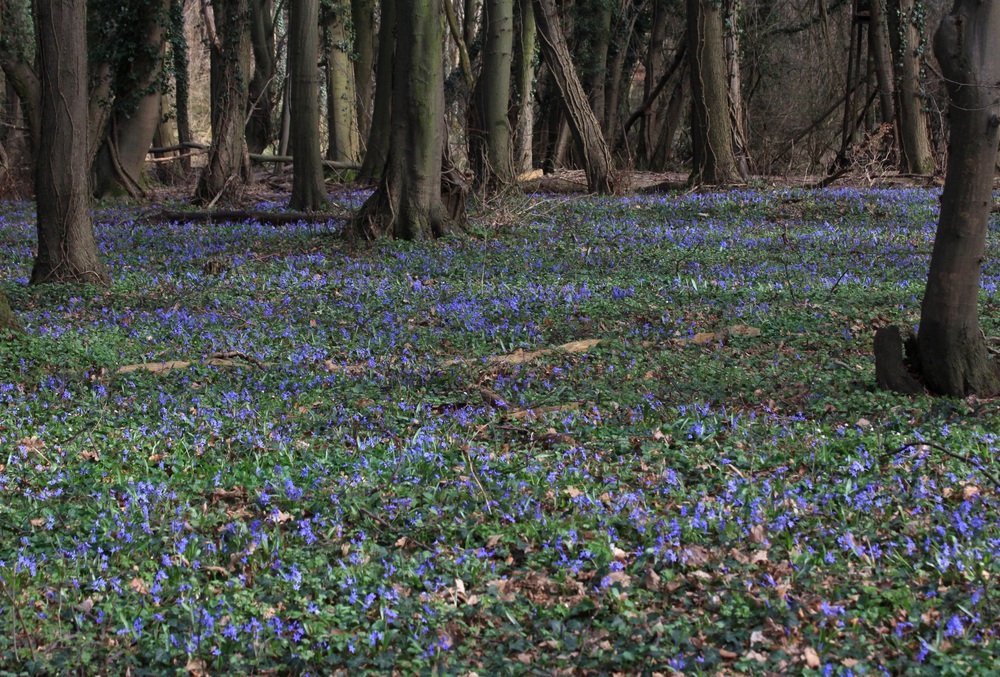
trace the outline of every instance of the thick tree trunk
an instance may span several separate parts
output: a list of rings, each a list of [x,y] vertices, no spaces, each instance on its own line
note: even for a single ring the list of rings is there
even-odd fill
[[[357,106],[358,137],[362,140],[367,139],[371,127],[372,111],[373,72],[375,62],[377,39],[375,12],[376,0],[351,0],[351,18],[354,31],[354,82]]]
[[[454,227],[454,215],[447,210],[442,199],[442,163],[445,156],[444,101],[442,58],[443,31],[441,0],[411,0],[398,6],[395,63],[391,111],[391,140],[387,162],[378,187],[361,208],[353,223],[354,233],[370,239],[388,237],[409,240],[440,236]],[[381,40],[392,33],[382,33]]]
[[[357,162],[360,153],[359,146],[357,111],[357,98],[354,77],[355,73],[350,54],[345,46],[348,39],[348,34],[346,22],[348,18],[346,12],[331,12],[324,20],[324,57],[326,84],[328,145],[327,159],[345,162]]]
[[[273,0],[250,0],[250,31],[254,65],[253,74],[249,87],[249,108],[246,129],[247,146],[250,153],[261,153],[273,142],[275,135],[274,112],[275,99],[276,59]]]
[[[36,168],[36,185],[38,249],[31,277],[32,284],[48,282],[79,282],[107,284],[109,279],[99,258],[91,220],[87,141],[88,111],[86,33],[86,0],[37,0],[34,5],[40,78],[40,110],[41,132]]]
[[[512,109],[512,122],[511,126],[514,131],[514,174],[529,172],[533,169],[533,146],[534,108],[533,101],[534,59],[536,29],[534,15],[530,0],[516,0],[518,37],[515,43],[514,58],[512,72],[515,96],[515,105]]]
[[[145,16],[128,18],[144,25],[143,30],[146,36],[145,48],[139,52],[139,57],[130,61],[128,78],[116,77],[116,82],[126,81],[134,84],[134,91],[117,91],[110,122],[94,162],[94,196],[100,198],[124,192],[134,196],[142,192],[141,185],[146,156],[160,120],[161,83],[166,43],[163,30],[169,18],[170,0],[158,0],[146,5]]]
[[[993,169],[998,140],[998,111],[996,85],[1000,80],[1000,4],[995,0],[956,0],[951,12],[944,17],[935,35],[934,47],[949,93],[950,140],[946,180],[941,201],[941,211],[921,313],[918,338],[921,367],[928,386],[934,392],[955,396],[996,394],[1000,389],[1000,374],[987,349],[978,320],[978,303],[989,212],[992,202]]]
[[[485,39],[481,72],[475,86],[472,105],[472,123],[468,130],[470,163],[472,167],[477,188],[483,188],[489,193],[502,189],[514,180],[510,143],[511,137],[508,115],[513,43],[513,0],[486,0],[483,13],[483,31]]]
[[[915,22],[917,9],[915,0],[897,0],[897,10],[893,27],[897,106],[904,169],[909,173],[922,174],[933,173],[935,165],[930,146],[927,122],[920,94],[921,36]]]
[[[325,188],[319,133],[319,114],[318,103],[319,89],[317,59],[319,44],[319,0],[298,0],[289,6],[289,37],[288,68],[291,90],[291,141],[293,162],[293,184],[290,205],[292,210],[309,211],[318,210],[327,203]]]
[[[712,0],[687,0],[688,44],[692,46],[689,55],[691,62],[691,81],[693,106],[692,125],[693,166],[690,181],[695,184],[726,185],[742,180],[733,147],[734,141],[729,109],[724,39],[724,29],[721,9]]]
[[[589,192],[610,193],[614,191],[611,155],[597,119],[588,101],[576,73],[559,20],[554,0],[536,0],[534,7],[542,55],[553,76],[567,114],[570,129],[576,141],[583,159]]]
[[[251,50],[249,26],[249,0],[213,0],[212,5],[218,30],[218,40],[211,44],[211,56],[214,66],[212,75],[215,82],[213,86],[215,110],[212,121],[212,141],[205,168],[202,173],[195,194],[196,201],[211,202],[251,181],[249,157],[245,137],[245,125],[248,97]]]
[[[393,78],[396,43],[396,24],[397,0],[380,0],[380,22],[376,72],[375,94],[371,124],[365,148],[365,156],[357,179],[362,183],[372,183],[379,179],[386,164],[390,141],[390,121],[393,97]]]

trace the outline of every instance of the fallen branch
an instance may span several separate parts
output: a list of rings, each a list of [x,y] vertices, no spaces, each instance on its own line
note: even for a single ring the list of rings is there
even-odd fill
[[[186,142],[170,146],[149,148],[146,154],[159,154],[190,149],[206,151],[210,149],[209,145],[193,142]],[[273,155],[250,153],[249,157],[252,162],[264,163],[285,164],[294,162],[293,156],[284,155]],[[324,166],[334,169],[347,170],[358,170],[362,167],[359,163],[328,160],[323,160]],[[184,156],[179,156],[172,158],[156,158],[159,162],[178,159]]]
[[[164,211],[154,216],[157,220],[169,222],[217,222],[256,221],[262,224],[279,225],[284,225],[302,222],[315,223],[350,219],[350,214],[339,212],[311,212],[278,213],[236,210],[216,210],[214,211],[197,211],[193,212],[177,211]]]

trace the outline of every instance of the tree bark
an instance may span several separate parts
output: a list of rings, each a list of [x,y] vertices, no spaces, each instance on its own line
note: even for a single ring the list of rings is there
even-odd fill
[[[511,138],[508,115],[513,43],[513,0],[486,0],[483,12],[483,31],[485,40],[481,72],[474,88],[471,121],[468,131],[470,163],[474,172],[476,187],[491,193],[502,189],[513,181],[513,169],[510,144]]]
[[[359,182],[369,184],[377,181],[386,165],[390,140],[390,121],[393,97],[393,77],[396,43],[396,22],[397,4],[396,0],[380,0],[380,21],[376,73],[375,95],[373,107],[372,120],[365,148],[365,155],[358,176]]]
[[[893,30],[894,42],[897,107],[904,168],[910,174],[932,174],[936,166],[930,146],[927,122],[920,94],[921,35],[915,22],[916,0],[897,0]]]
[[[359,147],[356,84],[354,78],[355,73],[350,54],[345,46],[348,39],[346,7],[338,11],[331,11],[324,18],[324,58],[326,82],[328,144],[327,159],[336,161],[353,162],[359,158]]]
[[[894,89],[888,21],[888,9],[885,0],[870,0],[869,46],[879,92],[879,107],[882,123],[896,123],[896,117],[894,111]]]
[[[640,167],[654,170],[663,169],[652,164],[653,153],[660,135],[666,103],[657,94],[667,82],[664,80],[667,54],[665,43],[669,14],[665,2],[654,2],[650,38],[644,61],[645,74],[644,85],[644,101],[636,153]]]
[[[411,0],[398,6],[398,24],[391,110],[391,140],[387,161],[378,186],[359,211],[352,224],[354,233],[369,239],[385,237],[409,240],[440,236],[453,230],[457,216],[446,209],[442,196],[442,164],[446,153],[444,121],[444,81],[442,63],[443,26],[441,0]],[[464,202],[457,207],[464,212]]]
[[[174,93],[178,140],[180,144],[189,143],[193,140],[191,136],[189,109],[189,96],[190,92],[188,72],[189,59],[185,31],[184,6],[186,0],[171,0],[172,35],[171,44],[175,88]],[[185,174],[189,173],[191,169],[190,154],[188,149],[182,149],[180,164]]]
[[[30,283],[59,282],[80,282],[104,285],[110,281],[99,258],[90,215],[90,198],[87,147],[88,112],[86,30],[86,0],[35,0],[34,5],[40,78],[40,110],[41,132],[35,179],[37,210],[38,248]]]
[[[741,177],[749,176],[751,163],[746,132],[746,114],[743,101],[739,37],[740,15],[742,7],[741,0],[725,0],[723,4],[724,15],[724,40],[727,70],[727,86],[728,100],[733,137],[733,148],[738,170]]]
[[[319,91],[319,73],[317,68],[319,7],[319,0],[298,0],[289,6],[289,36],[288,71],[291,87],[291,140],[293,163],[293,183],[290,206],[293,210],[316,211],[327,203],[320,146],[318,101]]]
[[[694,154],[690,183],[718,185],[737,183],[742,179],[733,148],[734,141],[729,109],[727,86],[728,77],[725,57],[724,30],[721,9],[710,0],[687,0],[688,44],[692,46],[689,55],[691,61],[692,113],[692,143]]]
[[[995,0],[956,0],[952,10],[943,18],[935,34],[934,47],[949,93],[950,138],[946,180],[941,200],[941,210],[921,312],[918,339],[921,369],[931,391],[952,396],[992,395],[1000,391],[1000,374],[988,352],[978,321],[978,301],[992,191],[993,168],[998,140],[998,116],[996,84],[1000,79],[1000,4]]]
[[[534,59],[536,28],[531,0],[516,0],[518,37],[515,44],[512,74],[514,83],[515,105],[512,109],[512,122],[511,127],[514,131],[514,174],[529,172],[533,169],[533,146],[534,108],[533,101]]]
[[[254,65],[252,78],[249,87],[249,107],[246,132],[248,150],[252,153],[261,153],[273,142],[275,135],[274,112],[275,98],[276,56],[273,0],[251,0],[250,9],[250,30]]]
[[[542,55],[553,76],[566,112],[571,131],[582,155],[589,191],[595,193],[614,193],[611,155],[598,121],[576,74],[559,20],[554,0],[535,0],[534,8]]]
[[[373,71],[375,62],[377,38],[375,14],[375,0],[351,0],[351,18],[354,31],[354,50],[356,57],[353,61],[354,73],[354,82],[357,105],[358,138],[362,140],[367,138],[371,126],[372,110]]]
[[[212,120],[212,141],[205,168],[201,175],[195,193],[196,201],[209,202],[231,193],[251,180],[250,165],[245,137],[245,124],[248,99],[251,50],[249,26],[249,0],[211,0],[218,29],[218,40],[211,43],[211,58],[215,66],[212,73],[215,110]]]
[[[127,18],[142,26],[141,30],[146,36],[144,49],[138,51],[137,56],[122,66],[128,73],[116,73],[115,80],[118,85],[109,125],[94,162],[94,196],[100,198],[124,192],[134,196],[140,193],[146,156],[160,120],[160,106],[165,49],[164,27],[169,23],[170,0],[158,0],[144,5],[144,15]],[[123,91],[119,86],[126,83],[132,86]]]

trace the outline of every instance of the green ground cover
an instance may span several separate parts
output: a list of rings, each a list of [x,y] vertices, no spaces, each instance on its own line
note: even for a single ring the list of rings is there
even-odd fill
[[[27,332],[0,344],[0,665],[2,674],[330,674],[338,671],[413,674],[997,674],[1000,530],[995,479],[1000,407],[995,401],[910,398],[875,392],[870,340],[877,325],[916,325],[936,218],[936,192],[852,189],[520,201],[517,226],[494,226],[485,218],[469,237],[430,243],[348,243],[337,237],[336,227],[150,223],[123,206],[98,212],[97,233],[115,283],[110,289],[25,287],[35,233],[30,204],[5,205],[0,223],[0,279]],[[991,230],[982,301],[985,333],[998,334],[996,232]],[[344,194],[344,206],[357,206],[362,196]]]

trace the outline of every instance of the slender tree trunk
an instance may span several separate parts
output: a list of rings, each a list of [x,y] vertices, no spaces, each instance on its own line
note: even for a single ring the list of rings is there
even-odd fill
[[[689,57],[691,61],[691,81],[693,106],[692,125],[693,166],[690,182],[697,184],[723,185],[739,182],[741,177],[733,147],[734,141],[729,109],[722,10],[710,0],[687,0]]]
[[[169,94],[163,93],[160,98],[160,120],[153,138],[153,145],[159,148],[176,146],[178,142],[177,136],[169,116],[171,106]],[[183,181],[185,174],[184,170],[180,163],[179,151],[170,151],[165,153],[156,153],[155,157],[159,159],[170,158],[179,158],[174,161],[156,163],[154,171],[157,178],[161,183],[168,185],[177,185]]]
[[[529,172],[533,169],[533,136],[534,120],[533,91],[534,69],[533,61],[535,46],[536,29],[531,0],[517,0],[516,11],[518,38],[515,42],[514,59],[512,75],[514,81],[515,105],[512,109],[512,127],[515,131],[514,136],[514,174]]]
[[[741,0],[725,0],[723,8],[725,13],[724,22],[724,39],[727,69],[727,87],[730,119],[732,127],[734,152],[739,173],[743,177],[749,176],[751,163],[746,132],[746,114],[743,102],[739,36],[742,5]]]
[[[350,55],[345,46],[348,39],[346,10],[337,12],[330,12],[324,19],[324,58],[326,82],[328,144],[327,159],[348,162],[356,162],[360,153],[359,146],[357,110],[357,100],[354,76],[355,71]]]
[[[375,62],[377,39],[375,12],[376,0],[351,0],[351,18],[354,31],[354,52],[356,56],[353,60],[355,89],[357,105],[358,138],[362,140],[367,139],[371,126],[372,110],[373,72]]]
[[[289,6],[289,37],[288,70],[291,87],[291,111],[293,171],[293,184],[290,205],[292,210],[307,211],[317,210],[327,204],[319,134],[319,73],[317,68],[319,7],[319,0],[298,0]]]
[[[644,99],[651,103],[643,110],[636,153],[642,167],[653,169],[652,156],[660,135],[660,128],[662,124],[662,110],[666,105],[662,97],[651,97],[654,88],[662,76],[667,63],[667,52],[665,44],[669,14],[666,2],[659,0],[654,0],[651,33],[644,63],[645,75],[643,91]]]
[[[171,5],[172,37],[171,41],[174,75],[174,96],[178,138],[178,142],[182,144],[189,143],[193,140],[191,135],[189,111],[189,97],[190,93],[188,71],[189,64],[187,43],[185,35],[184,0],[172,0]],[[182,158],[179,162],[186,176],[191,171],[190,150],[185,148],[180,151]]]
[[[371,127],[365,147],[365,155],[358,177],[360,183],[371,183],[379,179],[386,164],[390,141],[390,120],[393,98],[393,78],[396,43],[396,26],[397,0],[380,0],[380,23],[376,72],[375,95]]]
[[[129,63],[130,81],[135,82],[135,91],[118,93],[111,115],[111,120],[94,163],[94,194],[98,199],[124,191],[133,197],[140,193],[146,156],[160,121],[161,80],[163,73],[165,49],[164,27],[169,19],[170,0],[158,0],[147,5],[147,16],[129,18],[145,24],[146,43],[140,57]]]
[[[998,141],[998,115],[996,85],[1000,80],[1000,3],[995,0],[956,0],[950,13],[944,17],[935,34],[934,48],[949,94],[950,139],[946,180],[917,339],[923,375],[930,390],[951,396],[992,395],[1000,391],[1000,374],[988,351],[980,329],[978,311],[981,271],[984,263],[987,225],[992,199],[993,168]]]
[[[501,189],[513,181],[513,171],[510,143],[511,137],[508,117],[513,41],[513,0],[486,0],[483,13],[483,30],[485,41],[483,52],[482,69],[473,93],[472,120],[468,130],[470,159],[477,187],[486,189],[488,193]]]
[[[876,76],[879,93],[879,107],[882,123],[894,123],[896,118],[894,112],[894,93],[888,21],[888,13],[886,0],[871,0],[870,7],[869,40],[869,48]]]
[[[408,240],[440,236],[454,228],[454,214],[449,212],[442,199],[442,163],[445,156],[444,101],[442,47],[444,39],[441,0],[410,0],[398,6],[398,23],[391,121],[391,142],[385,168],[378,186],[359,211],[352,225],[356,233],[367,238],[391,237]]]
[[[904,167],[907,172],[918,174],[933,173],[935,165],[930,146],[927,122],[920,93],[921,46],[921,35],[915,22],[916,0],[897,0],[897,9],[893,28],[897,106]]]
[[[36,188],[38,249],[31,277],[32,284],[48,282],[79,282],[107,284],[109,279],[99,258],[90,215],[89,168],[87,162],[88,95],[87,91],[86,0],[37,0],[34,4],[41,92],[40,101],[41,136],[36,166]]]
[[[583,158],[589,191],[596,193],[613,193],[612,166],[610,151],[601,131],[600,125],[588,101],[576,73],[559,20],[554,0],[536,0],[534,7],[542,54],[553,75],[568,117],[569,125]]]
[[[275,98],[276,56],[273,0],[250,0],[250,31],[254,65],[252,78],[249,87],[249,108],[246,129],[247,146],[250,153],[262,153],[273,141],[275,136],[274,113]]]
[[[251,53],[248,0],[213,0],[212,5],[218,30],[218,40],[211,44],[211,57],[215,66],[212,74],[218,86],[213,86],[216,110],[212,120],[212,141],[205,168],[202,173],[195,194],[195,200],[209,202],[237,189],[251,180],[249,157],[245,137],[245,128]]]

